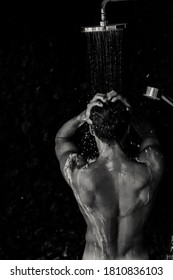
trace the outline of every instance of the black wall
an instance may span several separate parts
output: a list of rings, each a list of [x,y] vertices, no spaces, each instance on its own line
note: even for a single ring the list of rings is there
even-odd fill
[[[63,179],[54,152],[54,140],[57,130],[64,121],[78,113],[85,107],[88,87],[88,76],[86,62],[86,49],[85,38],[80,32],[81,26],[98,24],[100,20],[100,1],[64,1],[56,3],[48,2],[37,6],[33,3],[13,4],[0,7],[0,138],[1,142],[0,177],[0,259],[74,259],[81,258],[84,244],[85,225],[71,191]],[[158,86],[166,94],[173,98],[173,84],[172,80],[173,64],[173,22],[172,18],[173,5],[167,1],[136,1],[127,4],[128,6],[112,3],[107,6],[107,15],[111,22],[128,21],[128,26],[125,49],[128,97],[136,107],[153,120],[158,128],[167,164],[166,170],[146,233],[147,244],[151,257],[160,259],[164,258],[170,237],[173,232],[172,219],[172,190],[171,186],[172,178],[172,107],[163,102],[147,101],[142,95],[147,85]]]

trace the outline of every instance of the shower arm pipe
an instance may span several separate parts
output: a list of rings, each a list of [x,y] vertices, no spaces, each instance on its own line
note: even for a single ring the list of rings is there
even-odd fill
[[[107,23],[106,16],[105,7],[106,9],[106,4],[109,2],[123,2],[132,1],[130,0],[103,0],[101,4],[101,20],[100,24],[101,26],[105,26]]]

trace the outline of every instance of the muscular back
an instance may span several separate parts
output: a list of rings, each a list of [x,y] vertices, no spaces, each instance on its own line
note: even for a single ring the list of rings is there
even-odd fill
[[[146,220],[150,211],[155,191],[159,182],[159,178],[161,175],[161,161],[159,164],[159,152],[154,148],[144,149],[138,160],[132,161],[125,157],[122,159],[113,155],[110,159],[100,159],[89,165],[85,165],[79,168],[71,183],[72,188],[80,209],[84,217],[87,224],[86,245],[83,259],[140,259],[147,258],[145,251],[142,247],[142,235]]]

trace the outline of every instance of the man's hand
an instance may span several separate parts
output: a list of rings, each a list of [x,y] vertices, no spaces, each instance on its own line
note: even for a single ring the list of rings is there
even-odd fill
[[[107,92],[107,99],[112,102],[114,102],[118,100],[121,100],[126,106],[127,107],[130,109],[131,106],[130,105],[125,98],[120,95],[118,95],[118,93],[112,90],[112,92],[111,90],[108,94]]]
[[[82,123],[87,122],[88,124],[92,124],[92,121],[90,119],[90,115],[91,109],[95,106],[97,106],[102,107],[104,102],[106,102],[107,98],[107,94],[97,93],[92,99],[87,106],[87,109],[81,113],[78,117],[78,118],[81,122]]]
[[[112,102],[116,101],[119,96],[118,93],[113,90],[107,93],[107,100],[111,101]]]
[[[91,110],[94,106],[97,106],[102,107],[103,105],[103,103],[105,103],[107,99],[107,98],[106,94],[98,93],[97,93],[90,102],[87,106],[86,112],[86,116],[87,122],[88,124],[92,124],[92,122],[90,118],[90,114]]]
[[[92,124],[92,122],[90,118],[90,114],[91,110],[94,106],[97,106],[102,107],[104,102],[108,101],[115,102],[117,100],[121,100],[129,109],[130,107],[126,99],[119,95],[118,94],[118,93],[113,90],[106,94],[98,93],[95,95],[87,106],[87,109],[81,113],[78,117],[78,120],[82,123],[80,124],[87,122],[88,124]]]

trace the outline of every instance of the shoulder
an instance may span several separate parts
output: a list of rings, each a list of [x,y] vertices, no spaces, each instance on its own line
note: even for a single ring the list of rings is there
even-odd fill
[[[86,165],[86,161],[84,159],[80,154],[76,153],[66,153],[68,154],[64,155],[63,159],[61,159],[60,165],[63,175],[66,180],[70,185],[72,184],[72,180],[74,176],[78,173],[80,169]]]
[[[164,168],[164,157],[162,152],[159,146],[157,145],[150,145],[146,147],[140,152],[138,159],[139,157],[139,161],[145,163],[150,167],[152,174],[157,174],[162,175]]]
[[[93,186],[94,182],[92,182],[91,170],[90,165],[82,156],[82,155],[75,153],[69,153],[65,160],[63,166],[61,163],[61,170],[64,178],[71,187],[79,190],[80,188],[80,191],[89,191],[93,190]]]
[[[92,175],[92,171],[91,164],[84,160],[84,159],[81,155],[74,153],[73,154],[69,154],[69,155],[64,165],[62,172],[64,177],[67,182],[72,188],[73,190],[75,189],[78,193],[83,194],[87,194],[93,191],[95,185],[95,181]]]

